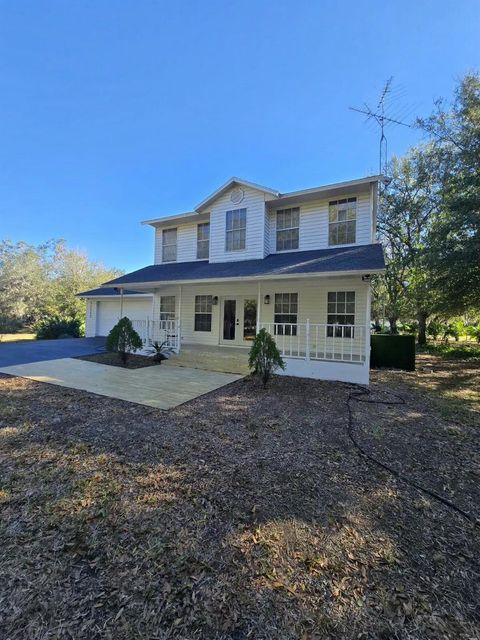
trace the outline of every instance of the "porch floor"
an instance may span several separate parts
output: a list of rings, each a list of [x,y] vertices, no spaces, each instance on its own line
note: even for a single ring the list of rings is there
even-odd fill
[[[248,360],[249,348],[222,346],[216,345],[212,346],[182,343],[180,354],[173,354],[165,363],[167,366],[184,367],[209,371],[236,374],[245,375],[249,373],[248,364]]]

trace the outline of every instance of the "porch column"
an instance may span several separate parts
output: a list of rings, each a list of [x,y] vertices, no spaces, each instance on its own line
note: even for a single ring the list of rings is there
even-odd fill
[[[178,308],[178,317],[179,321],[181,320],[181,316],[182,298],[182,286],[180,283],[179,288],[179,292],[178,299],[179,297]]]
[[[365,321],[365,365],[368,371],[370,367],[371,336],[370,331],[371,307],[371,285],[369,281],[367,285],[366,316]]]
[[[122,286],[120,289],[120,319],[123,318],[123,293],[124,291]]]
[[[182,286],[180,283],[179,288],[179,292],[178,313],[178,317],[176,329],[177,335],[176,341],[177,345],[177,350],[180,351],[181,339],[181,323],[182,301]]]
[[[257,288],[257,326],[256,332],[257,334],[260,330],[261,316],[261,287],[261,283],[262,282],[258,281]]]

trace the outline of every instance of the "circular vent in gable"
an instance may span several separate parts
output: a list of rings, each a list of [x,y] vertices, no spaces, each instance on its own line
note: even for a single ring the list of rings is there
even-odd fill
[[[240,188],[236,188],[234,189],[233,189],[230,195],[230,199],[233,204],[238,204],[242,201],[244,197],[244,193],[242,189]]]

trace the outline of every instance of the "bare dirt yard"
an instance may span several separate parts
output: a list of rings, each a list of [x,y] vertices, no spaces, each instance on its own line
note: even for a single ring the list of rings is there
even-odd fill
[[[348,436],[347,399],[353,385],[276,377],[267,391],[247,378],[168,412],[22,379],[0,377],[0,637],[11,640],[75,639],[278,640],[341,638],[363,640],[473,639],[480,637],[480,530],[471,521],[360,456]],[[373,377],[370,399],[387,400],[400,393],[405,405],[352,403],[355,436],[367,451],[406,476],[455,503],[473,519],[480,518],[479,425],[475,402],[480,365],[456,363],[456,370],[437,361],[415,374],[376,372]],[[444,393],[461,374],[460,396],[469,388],[467,403]]]

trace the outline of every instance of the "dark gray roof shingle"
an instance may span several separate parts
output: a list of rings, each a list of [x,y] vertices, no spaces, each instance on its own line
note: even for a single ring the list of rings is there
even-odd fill
[[[105,287],[100,287],[90,290],[86,291],[76,294],[77,297],[107,296],[119,296],[120,292],[118,288],[113,287],[109,288]],[[123,295],[145,295],[145,292],[130,290],[125,290],[124,288]]]
[[[213,263],[206,261],[182,262],[152,265],[124,275],[104,284],[109,285],[135,285],[135,283],[150,283],[188,280],[231,279],[242,277],[275,277],[319,273],[331,273],[349,271],[359,271],[365,273],[383,269],[385,265],[381,244],[369,244],[340,248],[272,254],[263,259]]]

